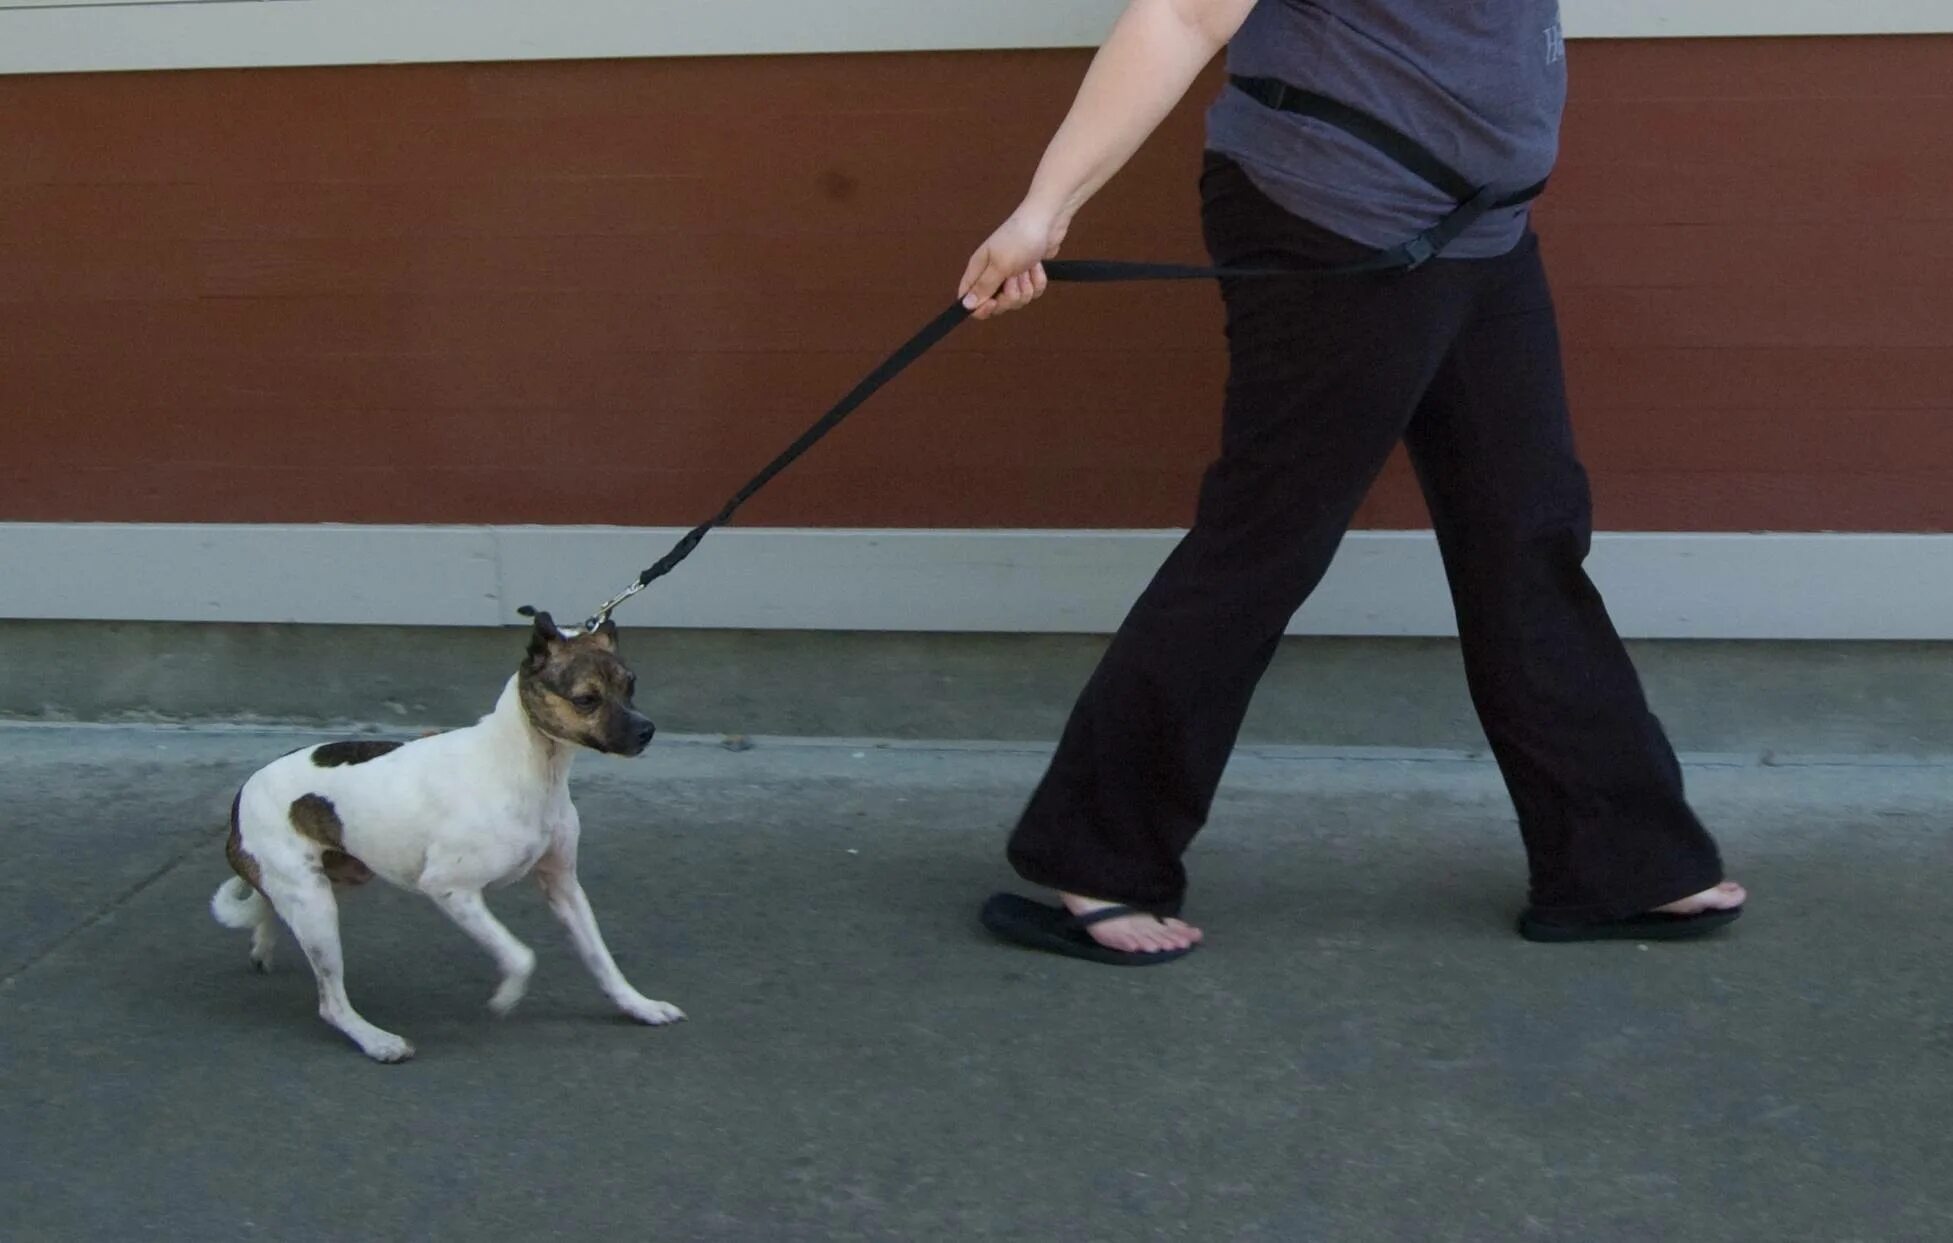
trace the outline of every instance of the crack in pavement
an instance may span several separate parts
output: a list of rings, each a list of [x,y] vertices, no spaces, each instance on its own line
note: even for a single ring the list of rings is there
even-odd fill
[[[208,846],[204,840],[193,840],[149,875],[138,881],[83,918],[12,969],[0,975],[0,995],[10,991],[16,981],[46,960],[73,939],[102,922]],[[205,834],[209,830],[197,830]]]

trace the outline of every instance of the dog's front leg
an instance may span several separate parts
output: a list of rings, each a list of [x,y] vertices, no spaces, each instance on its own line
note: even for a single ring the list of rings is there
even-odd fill
[[[581,959],[607,995],[628,1016],[648,1025],[660,1025],[678,1021],[685,1017],[678,1007],[645,997],[630,984],[617,967],[601,935],[591,907],[573,868],[564,866],[558,861],[545,860],[536,874],[552,910],[567,929]]]
[[[423,884],[423,891],[457,924],[493,956],[502,974],[502,981],[488,1004],[496,1014],[507,1014],[522,999],[535,965],[535,955],[488,911],[480,889],[467,889]]]

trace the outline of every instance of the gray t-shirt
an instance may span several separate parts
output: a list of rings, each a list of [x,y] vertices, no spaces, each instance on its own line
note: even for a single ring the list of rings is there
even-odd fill
[[[1229,73],[1276,78],[1360,109],[1413,137],[1472,181],[1512,192],[1545,178],[1554,166],[1566,89],[1566,68],[1558,0],[1260,0],[1228,48]],[[1208,112],[1208,147],[1235,160],[1265,194],[1298,216],[1371,247],[1393,246],[1436,224],[1455,204],[1446,195],[1372,146],[1320,121],[1275,111],[1228,87]],[[1508,252],[1525,235],[1527,206],[1492,211],[1444,251],[1447,257],[1492,257]]]

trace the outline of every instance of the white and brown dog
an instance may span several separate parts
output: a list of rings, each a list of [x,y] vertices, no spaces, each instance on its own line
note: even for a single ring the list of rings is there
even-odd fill
[[[366,1021],[348,1001],[334,886],[363,883],[374,875],[427,896],[494,957],[503,977],[488,1005],[505,1015],[524,995],[536,956],[489,912],[483,890],[534,874],[588,969],[623,1013],[645,1024],[665,1024],[684,1018],[676,1007],[644,997],[626,981],[607,950],[576,872],[580,821],[567,787],[575,747],[628,756],[641,754],[655,729],[631,702],[636,679],[617,654],[615,625],[607,621],[590,633],[563,633],[546,614],[537,614],[526,657],[490,713],[473,726],[402,743],[374,740],[323,744],[287,755],[250,776],[233,802],[226,854],[237,877],[219,887],[210,906],[220,924],[252,931],[251,962],[268,971],[276,938],[275,913],[293,931],[317,978],[321,1016],[377,1061],[398,1062],[414,1054],[409,1042]]]

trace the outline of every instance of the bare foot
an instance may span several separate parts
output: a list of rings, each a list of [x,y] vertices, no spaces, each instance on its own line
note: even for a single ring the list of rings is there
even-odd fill
[[[1086,931],[1100,944],[1118,951],[1148,953],[1186,949],[1202,940],[1202,930],[1177,919],[1160,919],[1148,914],[1141,913],[1107,920],[1090,926]],[[1118,904],[1061,892],[1060,897],[1067,910],[1076,917]]]
[[[1682,915],[1694,915],[1710,911],[1727,910],[1743,905],[1748,897],[1741,884],[1731,881],[1725,881],[1717,886],[1655,909],[1660,913]]]

